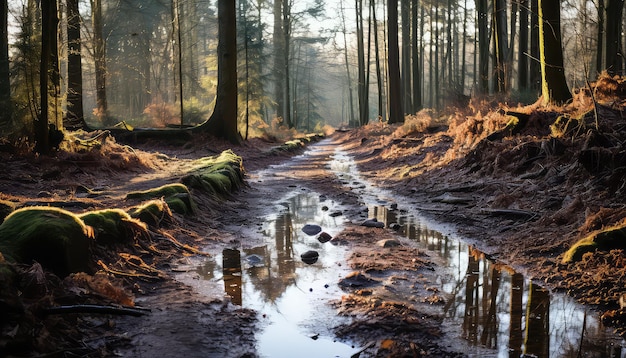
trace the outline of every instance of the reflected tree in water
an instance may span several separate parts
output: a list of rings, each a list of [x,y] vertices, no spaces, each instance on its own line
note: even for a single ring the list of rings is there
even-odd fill
[[[531,281],[529,285],[529,291],[526,318],[526,329],[525,354],[530,355],[534,355],[540,357],[548,357],[550,352],[549,316],[550,306],[550,296],[547,290],[535,284]]]
[[[242,304],[242,277],[241,258],[240,251],[235,249],[223,249],[223,274],[224,288],[226,293],[231,299],[233,304],[241,306]]]
[[[524,279],[523,275],[519,273],[513,273],[511,279],[510,302],[510,319],[509,342],[509,357],[520,357],[522,352],[523,335],[522,328],[522,320],[524,313],[523,307]]]

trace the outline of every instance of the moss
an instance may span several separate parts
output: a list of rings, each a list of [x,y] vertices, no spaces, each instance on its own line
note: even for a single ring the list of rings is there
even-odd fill
[[[120,209],[105,209],[85,213],[78,216],[86,224],[94,228],[97,242],[101,244],[130,243],[133,240],[137,231],[141,231],[141,224],[135,220],[127,213]]]
[[[182,215],[190,215],[196,212],[197,208],[190,194],[181,193],[165,198],[165,200],[171,211],[175,212]]]
[[[0,250],[8,260],[27,264],[36,261],[46,268],[60,276],[65,276],[72,272],[88,271],[91,263],[91,246],[93,242],[93,231],[82,220],[72,213],[59,208],[45,207],[27,207],[15,211],[6,218],[0,227]]]
[[[580,127],[582,123],[581,119],[573,118],[568,117],[570,116],[566,116],[560,115],[562,116],[558,116],[552,125],[550,125],[551,137],[561,137],[567,134],[572,133],[572,131]]]
[[[242,164],[242,159],[230,150],[226,150],[218,156],[202,158],[195,161],[196,168],[194,172],[182,178],[182,182],[192,188],[198,189],[212,196],[224,196],[239,188],[243,182],[245,171]]]
[[[172,223],[173,219],[171,211],[167,203],[163,200],[152,200],[136,208],[132,209],[130,216],[141,221],[149,226],[155,227],[159,227],[163,224],[167,225]]]
[[[8,201],[4,200],[0,200],[0,221],[1,221],[11,213],[15,210],[16,206],[15,203]]]
[[[183,184],[179,183],[175,183],[171,184],[167,184],[156,188],[143,191],[139,191],[131,192],[126,195],[126,199],[138,199],[145,200],[156,199],[164,197],[169,197],[178,194],[184,193],[189,194],[189,190],[187,186]]]
[[[599,250],[607,251],[615,249],[626,249],[626,224],[623,224],[594,232],[575,243],[564,255],[562,262],[567,263],[580,261],[585,253],[592,252]]]

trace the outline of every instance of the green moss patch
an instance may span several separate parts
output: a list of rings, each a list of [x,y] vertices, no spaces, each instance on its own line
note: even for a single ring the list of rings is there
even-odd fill
[[[171,211],[167,203],[163,200],[152,200],[144,204],[131,210],[130,216],[141,221],[149,226],[158,228],[163,225],[168,225],[173,223],[174,219]]]
[[[160,199],[164,199],[167,204],[172,211],[182,215],[187,215],[192,214],[196,211],[196,206],[190,193],[187,185],[180,183],[173,183],[149,190],[132,192],[127,194],[126,199],[139,199],[143,200]]]
[[[592,252],[598,250],[607,251],[617,249],[626,249],[626,224],[623,224],[594,232],[574,244],[564,255],[562,262],[567,263],[580,261],[585,253]]]
[[[146,230],[145,226],[138,221],[134,219],[127,213],[120,209],[106,209],[88,212],[78,216],[86,224],[90,226],[94,229],[97,242],[100,244],[110,245],[118,243],[131,243],[138,234],[143,234]]]
[[[218,156],[199,159],[194,163],[197,169],[192,173],[182,178],[182,183],[192,188],[198,189],[212,196],[218,197],[227,195],[240,188],[243,183],[245,171],[242,162],[242,158],[230,150],[226,150]]]
[[[91,246],[93,242],[93,231],[82,220],[72,213],[61,209],[49,207],[27,207],[15,211],[6,217],[0,228],[0,250],[8,261],[30,264],[33,260],[39,262],[42,266],[63,277],[73,272],[89,271],[91,263]]]

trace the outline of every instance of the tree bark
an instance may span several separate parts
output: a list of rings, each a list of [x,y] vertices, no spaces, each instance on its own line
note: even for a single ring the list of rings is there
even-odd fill
[[[340,4],[341,7],[342,25],[343,26],[342,31],[344,42],[344,55],[346,70],[347,79],[348,83],[349,107],[348,113],[349,113],[348,125],[351,126],[355,125],[354,113],[353,92],[352,81],[351,76],[350,65],[348,55],[347,31],[346,27],[345,18],[345,14],[343,6],[343,1]]]
[[[236,6],[234,1],[226,0],[218,0],[218,45],[217,49],[218,63],[218,73],[217,94],[214,112],[208,120],[198,127],[195,128],[200,131],[205,131],[219,138],[225,139],[234,144],[238,144],[242,141],[237,129],[237,118],[238,114],[237,103],[237,46],[236,41],[231,40],[236,38]]]
[[[401,75],[403,98],[403,107],[404,113],[409,113],[412,111],[412,107],[411,66],[411,41],[410,33],[411,28],[410,23],[410,0],[401,0],[401,33],[402,53],[401,60],[402,66]]]
[[[418,41],[418,14],[419,0],[412,0],[411,12],[412,20],[412,34],[411,38],[412,42],[412,70],[413,80],[412,84],[413,94],[412,103],[413,105],[412,112],[417,113],[422,107],[422,98],[421,87],[422,77],[419,58],[420,48]]]
[[[356,22],[357,55],[358,84],[357,89],[359,112],[359,124],[362,126],[368,123],[368,112],[366,108],[365,97],[366,96],[365,92],[365,57],[363,40],[364,42],[363,25],[362,0],[355,0]]]
[[[0,40],[0,105],[2,109],[2,113],[0,115],[0,125],[10,124],[12,115],[11,92],[10,80],[9,57],[8,25],[8,0],[1,3],[0,6],[0,29],[1,33]]]
[[[518,87],[520,91],[526,90],[529,88],[528,77],[528,51],[529,29],[528,30],[529,22],[529,0],[519,0],[520,2],[519,6],[520,10],[520,31],[518,47]]]
[[[274,46],[273,52],[274,62],[274,67],[273,71],[274,77],[274,99],[276,103],[276,118],[284,118],[284,89],[283,85],[284,81],[284,57],[285,47],[283,41],[284,40],[283,31],[282,0],[274,0],[274,4],[273,8],[274,14],[273,40]]]
[[[102,124],[106,126],[112,124],[108,116],[108,108],[106,88],[106,71],[105,42],[103,32],[102,0],[91,0],[92,14],[93,40],[96,88],[96,115],[100,120]]]
[[[622,64],[623,58],[623,50],[621,46],[622,18],[624,4],[624,0],[607,0],[605,12],[606,10],[605,51],[605,68],[610,75],[622,74],[623,68]]]
[[[561,104],[573,98],[567,84],[564,72],[560,24],[560,0],[539,0],[539,24],[540,46],[540,55],[542,79],[542,95],[544,104],[553,103]]]
[[[541,90],[541,69],[540,62],[539,39],[539,19],[538,21],[539,5],[538,0],[529,0],[531,4],[531,10],[530,12],[531,22],[530,57],[531,58],[530,65],[530,69],[529,73],[530,79],[530,88],[534,90]]]
[[[67,25],[68,47],[68,53],[67,108],[67,116],[64,122],[64,127],[72,130],[83,129],[87,128],[84,118],[83,100],[82,96],[83,92],[82,81],[82,68],[81,61],[82,57],[81,50],[81,37],[80,33],[81,27],[81,18],[79,12],[79,0],[67,0]]]
[[[375,57],[375,61],[377,82],[378,106],[378,118],[382,120],[384,111],[383,98],[384,93],[383,90],[383,80],[380,60],[380,56],[379,35],[378,26],[376,14],[376,7],[375,0],[370,0],[370,4],[373,24],[374,32]]]
[[[495,64],[494,68],[496,84],[495,91],[499,93],[503,93],[506,92],[506,83],[507,51],[508,48],[507,39],[506,0],[494,0],[494,11],[493,18],[495,26]]]
[[[52,51],[57,51],[56,47],[53,48],[52,37],[57,35],[56,27],[58,22],[57,13],[57,5],[56,1],[44,1],[41,3],[42,19],[41,59],[40,64],[40,115],[34,120],[35,150],[37,153],[46,155],[50,153],[49,128],[49,103],[48,92],[50,67],[52,55]]]
[[[404,121],[401,88],[399,57],[398,34],[398,0],[388,0],[387,4],[388,8],[388,60],[389,82],[389,123],[401,123]]]
[[[489,40],[488,17],[488,5],[487,0],[475,0],[476,4],[478,20],[477,19],[478,31],[478,41],[479,63],[479,69],[478,88],[479,92],[485,94],[489,92]]]

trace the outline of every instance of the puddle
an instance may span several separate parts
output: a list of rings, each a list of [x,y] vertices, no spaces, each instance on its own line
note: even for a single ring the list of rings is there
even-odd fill
[[[398,201],[392,195],[372,186],[360,177],[353,160],[343,152],[337,152],[330,166],[353,190],[357,190],[368,208],[367,218],[375,218],[387,227],[392,224],[399,224],[398,232],[422,248],[441,257],[447,268],[439,280],[439,289],[451,296],[441,311],[445,318],[444,323],[448,332],[458,331],[457,335],[471,346],[476,347],[476,352],[468,351],[469,356],[480,357],[490,356],[497,357],[626,357],[626,342],[612,333],[611,329],[603,326],[596,313],[581,306],[568,296],[550,292],[508,266],[486,259],[482,253],[459,240],[453,239],[439,231],[431,229],[421,220],[407,211],[395,209]],[[487,354],[482,349],[487,349],[494,353]]]
[[[388,224],[399,223],[398,232],[432,255],[439,255],[447,268],[443,269],[437,286],[450,297],[439,313],[445,317],[443,330],[451,337],[457,337],[470,357],[626,357],[625,342],[615,336],[599,322],[595,313],[587,311],[567,296],[552,294],[507,266],[489,261],[484,255],[448,234],[442,229],[419,218],[416,211],[408,207],[391,210],[392,204],[399,202],[391,194],[372,186],[360,176],[353,161],[345,153],[337,152],[332,157],[330,168],[350,190],[358,194],[369,210],[363,215]],[[222,254],[208,259],[198,266],[192,279],[196,288],[210,295],[221,291],[237,305],[256,310],[262,327],[256,336],[258,353],[262,357],[349,357],[361,348],[334,340],[333,327],[348,322],[348,318],[338,317],[328,302],[342,296],[343,292],[336,283],[350,271],[344,263],[346,252],[343,247],[319,242],[316,237],[305,234],[301,229],[307,224],[316,224],[333,237],[341,230],[345,217],[330,215],[341,206],[316,193],[295,189],[277,203],[275,214],[267,216],[256,234],[263,237],[263,245],[247,248],[225,248]],[[309,250],[319,251],[319,259],[313,264],[304,264],[299,255]],[[272,174],[272,170],[266,170],[264,174]],[[188,276],[183,282],[191,283]]]
[[[209,293],[212,289],[204,284],[208,282],[213,283],[213,289],[220,289],[216,285],[223,284],[223,290],[233,304],[257,310],[263,330],[256,336],[258,353],[262,357],[349,357],[360,349],[334,340],[332,330],[341,320],[327,303],[343,294],[336,283],[349,272],[344,264],[346,251],[343,247],[320,242],[318,235],[306,235],[301,229],[307,224],[320,225],[323,231],[333,236],[340,231],[345,218],[334,215],[336,204],[313,192],[293,192],[280,202],[277,214],[266,217],[262,229],[257,233],[265,238],[265,245],[248,248],[226,248],[221,255],[208,259],[195,271],[203,281],[200,285]],[[312,249],[319,253],[319,259],[313,264],[304,263],[299,255]]]

